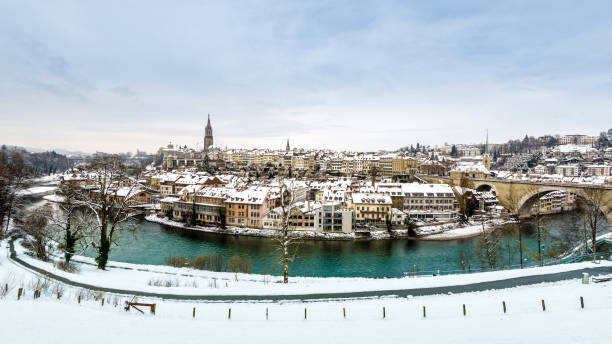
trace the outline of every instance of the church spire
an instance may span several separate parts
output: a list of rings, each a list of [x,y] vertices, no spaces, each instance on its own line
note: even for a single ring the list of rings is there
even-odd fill
[[[210,120],[210,114],[208,114],[208,117],[207,124],[205,128],[204,145],[203,150],[208,153],[209,148],[214,145],[213,144],[213,135],[212,128]]]
[[[487,128],[486,135],[485,151],[484,153],[486,154],[489,154],[488,139],[488,130]]]
[[[288,153],[290,150],[290,148],[289,139],[287,139],[286,150]]]

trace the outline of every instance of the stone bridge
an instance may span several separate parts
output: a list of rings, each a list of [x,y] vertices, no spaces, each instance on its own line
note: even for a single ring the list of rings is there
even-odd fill
[[[454,180],[449,177],[429,176],[418,176],[422,179],[432,183],[443,183],[451,185],[462,186],[467,187],[481,191],[490,190],[494,190],[498,198],[500,204],[511,211],[519,214],[523,214],[530,209],[535,201],[545,194],[554,191],[563,191],[574,194],[590,202],[598,204],[602,212],[607,218],[608,222],[612,225],[612,185],[596,185],[530,181],[489,178],[463,178],[460,180]]]

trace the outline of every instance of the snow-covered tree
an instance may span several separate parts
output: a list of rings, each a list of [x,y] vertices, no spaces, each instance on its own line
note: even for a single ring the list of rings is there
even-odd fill
[[[280,261],[283,273],[283,282],[288,284],[289,274],[289,266],[295,259],[299,242],[296,236],[292,234],[290,226],[290,218],[292,210],[296,208],[295,188],[292,182],[288,182],[285,180],[280,181],[280,215],[281,219],[279,232],[274,238],[277,244],[277,249],[280,255]]]
[[[97,230],[99,239],[98,243],[93,243],[98,250],[96,260],[99,269],[105,270],[112,243],[117,244],[116,239],[117,232],[134,228],[130,220],[131,210],[129,206],[129,197],[135,189],[136,184],[127,174],[127,167],[119,156],[101,156],[88,163],[84,169],[88,176],[87,181],[92,189],[84,200],[85,203],[94,214],[97,222]]]

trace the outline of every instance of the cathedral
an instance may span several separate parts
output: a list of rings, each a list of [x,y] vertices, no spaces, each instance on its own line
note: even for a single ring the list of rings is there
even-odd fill
[[[208,151],[213,145],[213,139],[212,128],[210,120],[210,115],[208,115],[208,119],[207,124],[205,128],[204,147],[204,152],[208,152]]]

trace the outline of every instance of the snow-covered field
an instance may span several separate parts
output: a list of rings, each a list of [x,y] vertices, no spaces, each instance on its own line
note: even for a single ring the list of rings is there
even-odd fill
[[[369,343],[375,340],[391,343],[424,342],[423,343],[608,343],[612,338],[609,332],[609,318],[612,308],[612,282],[584,285],[578,280],[572,280],[499,290],[460,294],[402,298],[388,298],[357,300],[332,300],[305,303],[299,302],[268,303],[264,302],[226,303],[184,302],[142,298],[137,301],[157,304],[156,315],[125,312],[121,306],[129,297],[114,295],[100,295],[96,300],[93,294],[75,288],[52,285],[34,301],[31,287],[36,278],[33,274],[13,264],[6,258],[6,244],[0,253],[0,284],[10,283],[9,293],[0,299],[0,334],[3,343],[240,343],[248,342],[253,343]],[[17,288],[21,286],[25,287],[27,293],[17,302]],[[120,277],[128,278],[137,272],[129,271]],[[430,284],[433,279],[411,279]],[[580,296],[584,297],[585,309],[580,308]],[[506,301],[507,313],[503,312],[502,301]],[[56,294],[61,288],[63,293],[58,301]],[[546,311],[542,310],[541,299],[546,302]],[[463,316],[462,305],[466,305],[467,316]],[[101,274],[113,275],[117,272],[112,270]],[[77,303],[78,294],[82,296],[81,303]],[[307,311],[307,319],[303,319],[305,307]],[[426,318],[422,316],[426,305]],[[231,307],[231,319],[227,318]],[[193,319],[193,308],[197,313]]]

